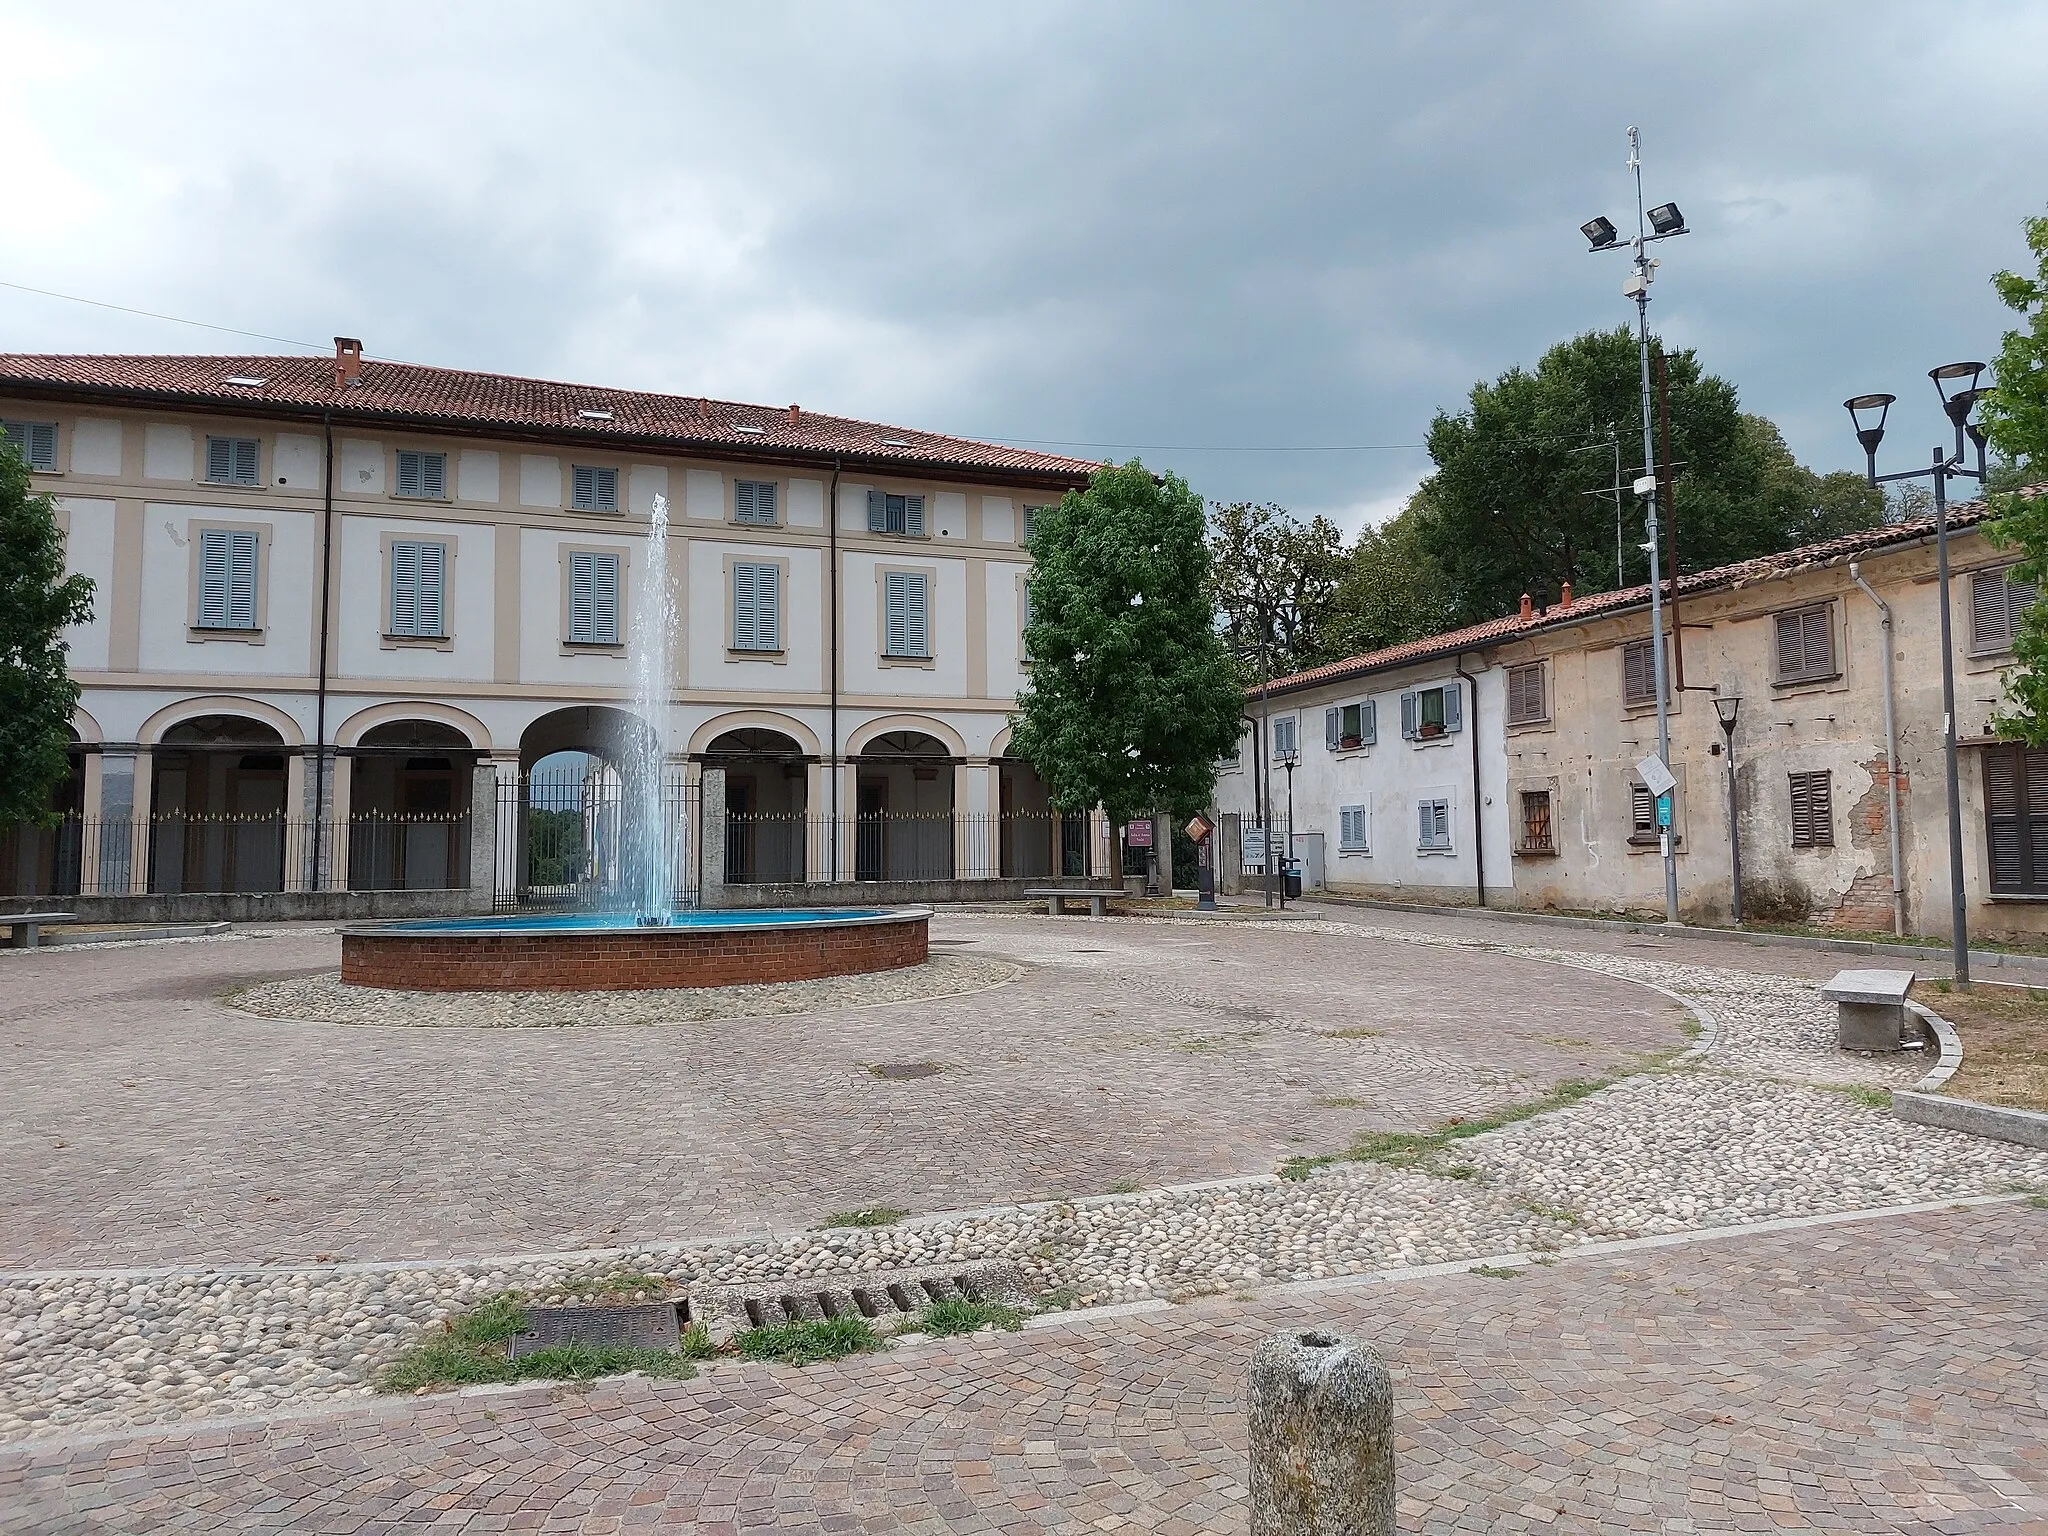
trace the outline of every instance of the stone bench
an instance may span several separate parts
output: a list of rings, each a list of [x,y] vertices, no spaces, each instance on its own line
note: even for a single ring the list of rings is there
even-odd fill
[[[1861,1052],[1886,1052],[1899,1050],[1907,1040],[1909,1013],[1906,1007],[1907,995],[1917,976],[1911,970],[1859,969],[1838,972],[1820,991],[1820,996],[1838,1005],[1838,1042],[1842,1049]],[[1920,1036],[1917,1026],[1909,1032],[1915,1040]]]
[[[0,915],[0,923],[10,927],[9,948],[35,948],[41,945],[40,928],[45,925],[70,923],[76,921],[76,914],[68,912],[41,912]]]
[[[1046,900],[1048,915],[1062,915],[1066,910],[1066,902],[1085,900],[1089,903],[1089,915],[1098,917],[1106,915],[1106,899],[1126,894],[1122,889],[1108,890],[1094,890],[1063,888],[1026,889],[1023,894],[1027,900]]]

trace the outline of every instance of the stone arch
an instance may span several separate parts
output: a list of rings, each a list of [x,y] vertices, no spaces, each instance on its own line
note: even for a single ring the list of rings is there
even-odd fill
[[[178,724],[204,716],[242,716],[272,728],[287,749],[306,746],[305,737],[296,720],[286,712],[265,702],[243,696],[212,695],[186,698],[164,707],[148,717],[138,731],[137,740],[146,746],[161,740],[165,732]]]
[[[102,744],[105,740],[105,733],[98,721],[81,706],[74,709],[71,726],[74,743],[85,745]]]
[[[334,745],[345,748],[361,745],[364,736],[378,727],[405,720],[420,720],[450,727],[462,734],[471,749],[489,751],[492,745],[490,730],[474,715],[449,705],[416,701],[395,701],[366,708],[347,718],[334,734]]]
[[[704,754],[716,739],[736,730],[759,729],[777,732],[791,739],[803,756],[812,757],[823,756],[823,745],[812,730],[792,716],[768,710],[747,710],[724,713],[707,720],[692,733],[686,750],[693,758]]]
[[[848,756],[862,756],[879,737],[899,733],[916,733],[931,737],[945,748],[947,756],[963,759],[968,756],[965,740],[955,729],[932,717],[912,714],[896,714],[869,721],[858,727],[849,735],[846,750]]]

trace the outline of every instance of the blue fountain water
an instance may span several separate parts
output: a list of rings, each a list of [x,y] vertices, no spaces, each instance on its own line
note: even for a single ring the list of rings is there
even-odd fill
[[[602,932],[647,927],[702,929],[813,925],[843,925],[902,915],[885,909],[831,909],[763,908],[759,909],[692,910],[651,915],[627,911],[562,913],[452,919],[412,919],[378,925],[386,931],[480,935],[498,934]]]

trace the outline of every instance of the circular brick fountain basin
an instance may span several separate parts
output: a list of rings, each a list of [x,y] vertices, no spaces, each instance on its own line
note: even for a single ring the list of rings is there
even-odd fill
[[[675,913],[661,925],[644,926],[628,913],[415,920],[353,927],[343,930],[342,980],[345,984],[424,991],[635,990],[771,983],[880,971],[916,965],[927,960],[930,908],[829,910],[765,909]]]

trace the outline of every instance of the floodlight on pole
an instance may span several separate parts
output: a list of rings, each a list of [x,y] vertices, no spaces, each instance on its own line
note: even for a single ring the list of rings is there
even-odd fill
[[[1657,236],[1664,237],[1688,232],[1682,214],[1675,203],[1668,202],[1648,210],[1647,217],[1651,227]]]
[[[1582,232],[1588,240],[1593,250],[1600,250],[1612,247],[1618,242],[1618,232],[1612,222],[1602,215],[1589,221],[1581,226]]]

